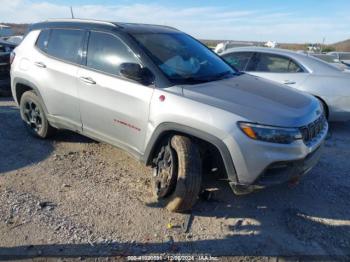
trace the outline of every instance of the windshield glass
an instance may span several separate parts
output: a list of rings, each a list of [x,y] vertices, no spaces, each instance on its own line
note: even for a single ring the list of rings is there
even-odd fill
[[[350,60],[350,53],[341,53],[340,56],[340,60]]]
[[[148,54],[155,63],[168,78],[172,82],[176,84],[193,84],[218,80],[232,76],[237,72],[224,62],[215,54],[188,35],[180,33],[138,33],[132,35],[136,40],[144,51]]]
[[[337,62],[335,57],[330,55],[318,54],[314,54],[312,55],[320,59],[329,63],[335,63]]]

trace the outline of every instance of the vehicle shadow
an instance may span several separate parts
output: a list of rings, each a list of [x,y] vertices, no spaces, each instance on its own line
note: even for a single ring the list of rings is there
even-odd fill
[[[48,157],[53,152],[54,148],[53,141],[58,141],[80,143],[91,143],[95,141],[69,131],[59,131],[52,139],[44,140],[31,136],[22,122],[18,108],[13,104],[13,100],[10,98],[1,98],[0,101],[0,175],[3,173],[15,170],[38,163]]]
[[[228,235],[233,238],[244,235],[249,237],[243,238],[237,248],[248,251],[244,255],[254,255],[254,248],[262,250],[256,247],[267,247],[262,255],[273,254],[285,249],[285,254],[290,255],[307,250],[312,254],[325,252],[332,255],[343,254],[350,255],[350,211],[348,207],[350,196],[350,178],[349,174],[350,166],[350,140],[347,135],[350,131],[350,123],[331,123],[330,128],[330,136],[325,143],[324,151],[319,163],[312,171],[301,179],[298,184],[291,183],[272,187],[243,196],[234,196],[226,181],[221,181],[212,177],[206,177],[205,185],[214,192],[210,200],[201,200],[196,206],[193,212],[195,216],[204,217],[226,218]],[[238,246],[232,241],[231,246]]]
[[[350,256],[350,252],[339,254],[297,253],[299,252],[286,254],[276,253],[269,249],[257,250],[262,247],[256,246],[252,238],[248,236],[233,236],[222,239],[214,239],[191,241],[170,242],[146,243],[131,242],[119,243],[119,242],[95,244],[84,243],[80,244],[58,244],[36,245],[29,245],[10,247],[0,247],[0,260],[9,260],[43,258],[81,258],[79,259],[102,257],[118,257],[137,256],[160,255],[164,256],[162,261],[175,261],[166,258],[170,255],[184,255],[221,257],[236,256],[258,256],[300,258],[294,261],[300,261],[301,258],[307,258],[307,261],[332,261],[336,260],[349,261]],[[243,243],[252,245],[255,249],[251,248],[248,252],[236,244],[232,246],[232,243]],[[258,234],[255,239],[260,237]],[[198,261],[198,259],[194,259],[193,261]],[[147,261],[153,261],[152,259]]]
[[[285,184],[272,187],[243,196],[234,196],[227,182],[215,176],[204,176],[203,186],[208,193],[201,198],[192,211],[194,217],[193,226],[208,218],[216,218],[211,220],[211,226],[222,229],[220,235],[224,235],[225,239],[219,239],[198,243],[207,243],[207,248],[216,254],[253,255],[293,255],[297,254],[306,255],[322,254],[337,255],[350,255],[350,211],[348,207],[350,196],[350,178],[349,174],[350,166],[350,139],[346,137],[350,130],[350,123],[333,123],[331,127],[331,135],[326,141],[324,151],[319,163],[312,171],[296,183]],[[199,244],[195,250],[202,250]],[[219,217],[221,222],[216,221]]]

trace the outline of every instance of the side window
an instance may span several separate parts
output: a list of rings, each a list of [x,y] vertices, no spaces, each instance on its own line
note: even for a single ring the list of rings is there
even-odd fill
[[[238,52],[236,53],[230,53],[226,55],[223,56],[224,60],[228,63],[236,68],[240,71],[244,71],[246,68],[247,63],[248,63],[251,58],[253,54],[252,52]]]
[[[79,63],[80,59],[80,54],[82,51],[82,44],[84,35],[84,31],[80,30],[66,29],[52,29],[51,32],[47,50],[47,53],[52,56],[60,59],[74,63]]]
[[[252,65],[250,70],[260,72],[283,73],[294,73],[303,72],[302,68],[301,68],[294,62],[290,59],[286,57],[278,55],[263,53],[259,53],[254,62],[254,68]]]
[[[41,50],[45,52],[47,51],[48,43],[50,32],[51,31],[46,29],[41,31],[36,43],[36,46]]]
[[[122,63],[139,63],[129,47],[127,46],[117,37],[107,33],[95,32],[91,32],[89,40],[87,58],[87,67],[101,71],[107,73],[115,75],[119,75],[120,68],[119,68]]]

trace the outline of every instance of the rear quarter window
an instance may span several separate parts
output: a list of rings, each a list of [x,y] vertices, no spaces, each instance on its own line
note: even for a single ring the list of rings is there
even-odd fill
[[[49,38],[50,30],[43,30],[41,31],[36,43],[36,47],[45,52],[47,51],[48,43]]]

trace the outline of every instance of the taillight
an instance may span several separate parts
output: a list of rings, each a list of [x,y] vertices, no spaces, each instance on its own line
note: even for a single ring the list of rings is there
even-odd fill
[[[11,66],[15,58],[15,54],[16,56],[15,52],[11,52],[10,55],[10,64]]]

